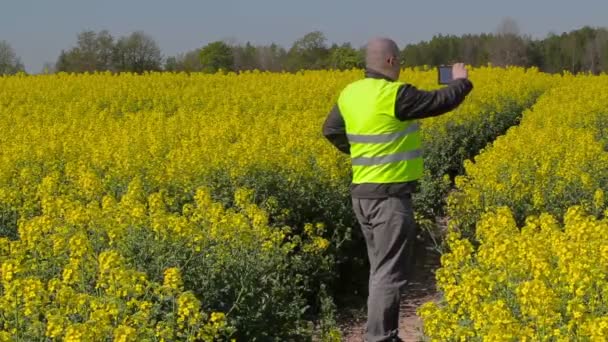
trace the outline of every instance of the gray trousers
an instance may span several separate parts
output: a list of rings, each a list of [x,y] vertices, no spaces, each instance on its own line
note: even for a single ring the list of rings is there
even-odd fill
[[[353,209],[360,224],[366,243],[370,266],[369,287],[369,293],[367,303],[367,310],[366,341],[372,342],[397,340],[399,328],[399,308],[401,292],[413,267],[414,255],[414,246],[417,228],[413,212],[411,194],[406,194],[399,197],[391,197],[376,199],[353,198]]]

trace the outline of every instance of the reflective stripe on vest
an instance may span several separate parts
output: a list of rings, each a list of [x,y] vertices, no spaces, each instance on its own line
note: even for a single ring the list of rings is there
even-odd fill
[[[392,141],[402,137],[408,134],[418,131],[420,126],[418,123],[414,123],[403,130],[399,132],[394,133],[380,134],[367,134],[369,135],[361,134],[347,134],[348,142],[355,143],[383,143]]]
[[[354,184],[367,183],[390,183],[411,181],[422,177],[423,171],[423,164],[420,137],[420,125],[415,121],[401,121],[395,117],[394,107],[398,89],[404,83],[371,78],[366,78],[349,84],[342,92],[338,100],[338,105],[345,122],[347,137],[351,146],[350,150]]]
[[[374,157],[362,157],[352,158],[352,165],[378,165],[390,163],[400,161],[404,161],[413,159],[418,158],[422,156],[421,150],[417,150],[409,151],[382,156]]]

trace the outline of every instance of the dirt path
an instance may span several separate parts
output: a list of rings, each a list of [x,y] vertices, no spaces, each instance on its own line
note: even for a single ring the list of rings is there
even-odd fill
[[[400,313],[400,337],[405,341],[423,341],[422,334],[422,324],[419,318],[416,314],[416,310],[419,306],[428,301],[435,300],[439,298],[435,285],[435,271],[439,265],[439,254],[429,249],[423,258],[416,266],[416,270],[413,281],[408,287],[401,300]],[[365,312],[360,312],[358,317],[354,319],[343,329],[344,337],[344,341],[349,342],[362,342],[365,326]]]

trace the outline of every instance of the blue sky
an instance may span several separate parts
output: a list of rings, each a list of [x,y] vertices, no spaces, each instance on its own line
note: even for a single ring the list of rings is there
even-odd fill
[[[28,72],[39,73],[45,62],[55,62],[61,50],[70,48],[75,42],[77,33],[86,29],[98,31],[106,28],[116,37],[142,29],[157,41],[165,56],[173,55],[202,46],[211,41],[225,39],[263,44],[278,43],[288,48],[294,40],[313,30],[322,30],[330,43],[352,42],[356,46],[361,46],[370,37],[377,35],[389,35],[400,45],[430,39],[435,33],[452,34],[494,32],[503,17],[511,17],[517,21],[522,32],[537,37],[543,37],[550,32],[559,33],[585,26],[608,26],[608,0],[506,0],[418,1],[308,0],[303,1],[249,0],[196,1],[192,0],[107,0],[101,1],[79,0],[0,0],[0,40],[8,41],[25,64]]]

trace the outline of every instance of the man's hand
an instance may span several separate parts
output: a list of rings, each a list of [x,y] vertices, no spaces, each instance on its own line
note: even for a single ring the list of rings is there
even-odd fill
[[[454,80],[459,79],[468,79],[468,72],[466,68],[464,63],[454,63],[452,69],[452,77]]]

